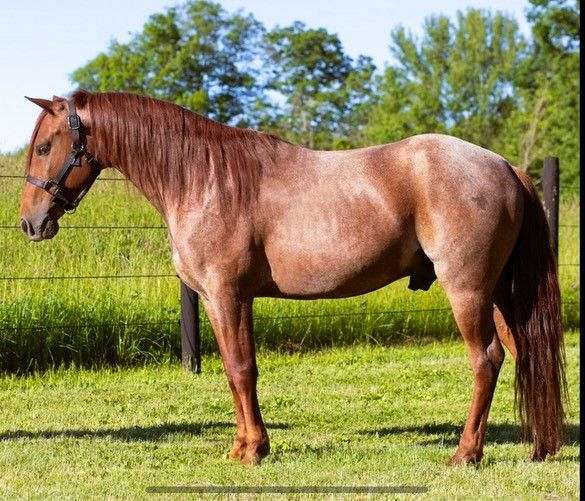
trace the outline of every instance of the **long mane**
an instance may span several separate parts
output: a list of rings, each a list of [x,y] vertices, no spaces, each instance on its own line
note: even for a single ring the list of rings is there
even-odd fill
[[[78,109],[87,108],[90,116],[90,135],[94,155],[107,167],[116,167],[159,208],[170,202],[181,203],[187,195],[201,197],[206,192],[214,189],[222,208],[243,208],[254,201],[262,172],[274,165],[276,146],[284,141],[274,136],[249,129],[235,128],[213,121],[175,104],[136,94],[117,92],[92,93],[85,91],[76,91],[72,97]]]

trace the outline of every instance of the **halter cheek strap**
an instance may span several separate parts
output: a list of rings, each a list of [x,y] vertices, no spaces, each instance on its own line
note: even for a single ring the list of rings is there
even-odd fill
[[[75,209],[93,184],[101,171],[101,166],[95,157],[86,150],[85,137],[81,120],[77,113],[72,99],[67,101],[69,114],[67,120],[72,140],[72,148],[58,174],[52,179],[45,180],[31,175],[27,175],[26,180],[31,184],[51,194],[56,203],[62,207],[65,211],[71,211]],[[81,160],[84,156],[91,169],[90,174],[85,185],[76,196],[65,185],[66,180],[73,168],[81,166]]]

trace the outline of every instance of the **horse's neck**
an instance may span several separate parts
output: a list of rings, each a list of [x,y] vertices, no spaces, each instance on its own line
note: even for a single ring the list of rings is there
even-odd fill
[[[144,189],[143,176],[150,176],[154,174],[147,170],[153,168],[152,164],[142,166],[134,164],[132,152],[145,147],[129,141],[124,152],[116,151],[117,158],[107,158],[104,163],[116,169],[138,189],[156,209],[164,215],[170,210],[176,208],[176,200],[169,200],[178,194],[169,192],[167,198],[167,187],[164,183],[171,175],[160,175],[161,185],[158,187],[163,199]],[[310,151],[300,146],[283,141],[275,141],[273,149],[266,152],[266,157],[259,159],[259,176],[265,175],[278,176],[280,171],[296,169],[298,164],[302,163],[301,159]],[[224,179],[208,180],[209,186],[195,185],[188,185],[181,187],[185,191],[180,198],[181,202],[186,202],[192,210],[214,210],[218,207],[213,197],[219,197],[220,191],[217,187],[218,183],[227,181]],[[208,172],[213,169],[222,172],[222,167],[216,163],[223,161],[221,156],[214,158],[202,153],[199,158],[195,157],[187,160],[187,169],[203,169]],[[243,159],[248,153],[245,145],[240,145],[241,153],[237,153]],[[206,175],[187,175],[186,178],[191,180],[204,179]],[[195,146],[195,150],[205,152],[208,146],[202,143]],[[113,150],[107,144],[104,150],[106,154]],[[152,145],[152,154],[157,155],[156,145]],[[195,137],[191,141],[203,141]],[[261,179],[255,179],[256,183],[261,183]]]

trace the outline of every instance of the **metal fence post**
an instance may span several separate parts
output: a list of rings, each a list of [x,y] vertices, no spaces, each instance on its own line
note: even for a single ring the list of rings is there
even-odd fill
[[[201,348],[198,299],[198,294],[181,281],[181,355],[182,365],[185,370],[193,372],[197,374],[201,372]]]
[[[559,161],[558,157],[546,157],[544,160],[542,179],[544,206],[546,215],[548,222],[551,238],[551,245],[558,263],[558,246],[559,224]]]

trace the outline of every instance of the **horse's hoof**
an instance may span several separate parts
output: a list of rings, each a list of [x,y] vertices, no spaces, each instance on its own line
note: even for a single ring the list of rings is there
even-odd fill
[[[449,466],[475,465],[479,464],[481,460],[481,456],[477,454],[471,453],[462,453],[456,452],[450,459],[448,463]]]
[[[545,460],[547,456],[547,452],[539,450],[534,450],[531,455],[531,461],[536,462],[541,462]]]
[[[259,465],[264,457],[268,455],[270,449],[268,441],[260,443],[252,443],[248,445],[242,458],[241,457],[241,462],[246,465],[253,466]]]
[[[226,459],[235,460],[240,460],[242,459],[244,455],[244,451],[242,450],[238,450],[230,449],[225,455]]]
[[[262,459],[259,454],[245,454],[242,458],[241,460],[242,464],[246,465],[247,466],[256,466],[260,465]]]
[[[230,450],[226,454],[226,458],[236,460],[242,460],[245,454],[246,450],[246,443],[236,441]]]

